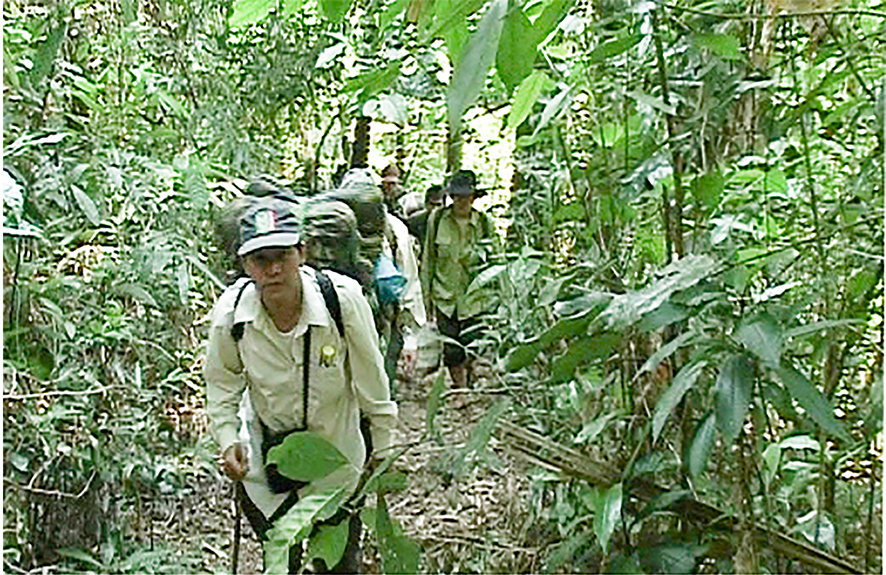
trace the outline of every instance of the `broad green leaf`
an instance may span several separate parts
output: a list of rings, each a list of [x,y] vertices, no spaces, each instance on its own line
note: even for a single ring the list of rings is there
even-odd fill
[[[598,501],[598,505],[594,515],[594,525],[595,533],[600,543],[604,553],[608,553],[608,544],[612,534],[617,526],[621,516],[621,511],[623,495],[623,487],[622,483],[617,483],[609,488]]]
[[[350,518],[345,518],[336,525],[323,524],[319,526],[317,534],[309,538],[305,561],[309,561],[314,558],[322,559],[329,571],[336,566],[341,559],[347,546]]]
[[[280,473],[294,480],[308,482],[325,477],[343,465],[348,463],[347,458],[330,442],[315,432],[292,432],[281,445],[271,448],[268,453],[267,459],[268,463],[276,464]]]
[[[439,443],[441,442],[439,432],[436,427],[436,419],[441,403],[441,396],[445,388],[445,370],[441,370],[435,380],[427,401],[427,428],[429,436],[433,438]]]
[[[380,493],[402,492],[408,488],[408,477],[404,472],[398,471],[388,471],[378,477],[375,483],[374,490]]]
[[[644,316],[654,311],[675,293],[692,287],[710,275],[718,266],[717,261],[706,255],[691,255],[683,258],[661,270],[661,277],[650,285],[638,291],[619,295],[614,298],[607,309],[601,314],[601,318],[610,328],[621,329],[636,323]]]
[[[277,4],[277,0],[234,0],[233,12],[228,21],[228,27],[235,28],[246,27],[264,19]]]
[[[517,371],[532,364],[542,350],[543,345],[536,339],[525,344],[519,345],[509,350],[503,362],[503,369],[508,372],[512,372]]]
[[[562,111],[567,108],[571,100],[571,87],[566,87],[546,105],[539,122],[533,134],[533,138],[537,135]]]
[[[454,28],[464,29],[467,17],[479,11],[485,4],[487,0],[437,0],[434,4],[434,17],[425,22],[428,26],[423,32],[429,38],[440,36],[445,38],[449,31]],[[454,62],[458,62],[459,58],[450,52],[450,59]]]
[[[421,551],[420,547],[414,542],[405,536],[397,523],[389,515],[384,497],[380,496],[378,502],[378,506],[376,510],[376,528],[379,544],[379,549],[382,560],[383,572],[388,574],[409,573],[418,573]]]
[[[704,360],[683,367],[674,378],[672,384],[657,401],[652,421],[653,443],[657,440],[669,416],[682,399],[686,392],[693,386],[707,364]]]
[[[826,320],[812,323],[787,330],[783,333],[785,339],[805,336],[811,334],[830,329],[845,327],[852,325],[860,325],[866,323],[862,319],[846,319],[844,320]]]
[[[760,359],[769,367],[774,368],[778,367],[781,355],[782,339],[779,326],[771,316],[763,315],[743,324],[737,331],[736,338],[743,343],[746,348]]]
[[[101,222],[102,219],[95,203],[87,194],[76,185],[72,185],[71,189],[77,204],[86,217],[93,226],[98,226]]]
[[[157,99],[176,116],[181,119],[187,119],[188,114],[183,105],[173,96],[164,90],[158,90],[156,93]]]
[[[500,276],[507,271],[507,266],[503,264],[497,264],[499,265],[494,265],[484,270],[473,279],[466,291],[467,294],[483,288],[500,277]]]
[[[400,74],[400,69],[401,65],[399,61],[393,61],[387,68],[379,70],[370,70],[354,78],[349,79],[345,84],[343,91],[348,92],[362,90],[363,97],[367,98],[387,89],[396,81]]]
[[[485,85],[488,74],[497,52],[508,2],[507,0],[493,0],[468,43],[455,68],[447,93],[447,105],[450,133],[459,133],[461,126],[462,118],[465,112],[473,103]]]
[[[842,424],[835,416],[833,408],[827,398],[800,372],[791,366],[781,367],[776,372],[784,384],[788,392],[806,412],[808,416],[826,432],[832,436],[845,440],[850,439]]]
[[[691,475],[696,478],[703,473],[710,455],[714,442],[714,436],[716,428],[716,418],[714,413],[709,413],[699,425],[696,430],[687,454],[687,466]]]
[[[320,54],[314,68],[321,69],[329,68],[345,50],[347,46],[344,42],[339,42],[325,48]]]
[[[775,192],[781,194],[786,194],[788,190],[788,184],[787,179],[783,171],[777,168],[773,168],[767,174],[764,183],[765,188],[769,191]]]
[[[379,32],[384,32],[405,9],[412,5],[419,5],[423,6],[427,4],[422,0],[395,0],[394,2],[386,6],[379,17]],[[410,20],[414,22],[418,20]]]
[[[646,575],[639,563],[637,559],[634,555],[628,556],[620,553],[616,553],[611,556],[609,564],[609,569],[608,573],[622,575]]]
[[[590,52],[589,57],[590,61],[597,63],[604,62],[609,59],[620,55],[633,48],[637,44],[640,39],[640,35],[631,33],[630,34],[622,35],[598,45]]]
[[[552,222],[556,224],[563,222],[578,222],[584,220],[586,216],[586,211],[584,205],[579,201],[573,201],[573,202],[560,206],[553,215]]]
[[[510,406],[510,401],[506,399],[495,403],[472,430],[464,448],[457,454],[453,465],[457,475],[461,476],[469,470],[471,465],[470,461],[480,450],[484,449],[490,439],[499,419]]]
[[[698,334],[691,330],[682,333],[671,341],[661,347],[644,363],[636,374],[635,379],[644,373],[654,371],[663,360],[671,356],[676,350],[689,344],[693,338]]]
[[[646,573],[653,573],[661,575],[684,575],[695,572],[696,558],[706,552],[707,546],[699,545],[672,543],[668,543],[661,545],[640,545],[638,551],[640,562]]]
[[[571,343],[567,352],[557,357],[553,361],[551,368],[552,373],[551,378],[552,383],[567,381],[573,377],[576,367],[583,363],[609,358],[614,348],[620,343],[623,334],[608,332],[588,336]]]
[[[282,4],[283,8],[282,14],[285,18],[291,16],[300,10],[304,4],[304,0],[282,0]]]
[[[263,543],[264,561],[264,572],[273,574],[288,573],[288,553],[291,546],[309,536],[315,523],[326,519],[332,515],[346,499],[348,495],[348,485],[336,485],[317,493],[310,494],[300,498],[296,503],[285,515],[274,522],[272,527],[267,533],[267,540]]]
[[[33,67],[30,72],[32,87],[42,90],[47,86],[41,86],[45,78],[50,74],[67,31],[67,23],[63,20],[55,25],[49,33],[47,39],[40,44],[33,59]]]
[[[154,307],[158,307],[158,304],[151,294],[141,285],[132,283],[125,283],[114,286],[113,291],[120,294],[129,296],[147,305]]]
[[[811,544],[822,546],[829,552],[834,552],[836,545],[836,530],[830,518],[824,513],[819,514],[815,509],[807,514],[797,519],[797,525],[792,531],[801,533]]]
[[[694,43],[701,48],[709,50],[722,59],[727,60],[742,60],[744,57],[740,50],[741,46],[740,41],[731,35],[719,33],[711,34],[696,34],[694,37]]]
[[[503,82],[510,92],[522,83],[524,79],[530,75],[537,56],[537,50],[533,25],[529,20],[518,4],[513,4],[505,17],[496,57],[496,67]]]
[[[736,354],[729,358],[720,370],[715,386],[717,423],[718,427],[725,438],[731,441],[735,439],[742,427],[744,419],[749,407],[754,385],[754,365],[752,360],[743,354]]]
[[[556,30],[559,23],[568,12],[575,2],[575,0],[553,0],[545,6],[543,11],[533,23],[534,33],[534,45],[544,42],[550,34]]]
[[[665,301],[656,309],[644,316],[637,327],[642,333],[651,333],[664,327],[672,325],[685,319],[690,315],[690,311],[684,306]]]
[[[182,306],[187,307],[189,298],[190,286],[191,283],[189,269],[187,260],[183,260],[177,267],[176,272],[176,283],[180,299]]]
[[[341,22],[350,9],[351,4],[351,0],[319,0],[320,4],[321,10],[325,17],[332,22],[337,23]]]
[[[725,187],[725,179],[719,171],[706,173],[694,180],[693,185],[693,195],[701,207],[711,211],[719,206]]]
[[[556,315],[561,317],[566,316],[573,316],[566,319],[577,319],[580,314],[583,315],[588,312],[598,313],[613,301],[613,295],[603,292],[592,292],[572,299],[557,303],[554,310]]]
[[[776,443],[767,446],[762,453],[762,457],[764,464],[762,472],[762,477],[764,485],[768,489],[771,484],[772,480],[777,474],[781,458],[782,451],[780,445]]]

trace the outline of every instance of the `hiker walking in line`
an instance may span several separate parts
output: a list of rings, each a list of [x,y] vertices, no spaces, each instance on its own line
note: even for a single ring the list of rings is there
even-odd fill
[[[482,241],[493,237],[492,223],[488,215],[474,208],[472,204],[479,194],[476,183],[476,175],[471,170],[460,170],[451,177],[446,190],[454,202],[450,205],[434,210],[429,217],[420,270],[427,309],[435,315],[438,331],[455,342],[444,341],[443,359],[455,387],[466,387],[470,377],[468,360],[465,348],[477,337],[477,316],[483,311],[481,300],[466,291],[479,270],[478,266],[482,261],[480,246]]]
[[[366,446],[360,430],[360,412],[369,417],[373,456],[392,446],[398,408],[391,399],[371,311],[357,282],[333,272],[320,272],[302,265],[305,257],[300,226],[288,203],[262,198],[253,203],[240,219],[241,244],[238,250],[247,276],[224,291],[214,308],[204,370],[207,389],[207,409],[213,435],[220,446],[222,469],[236,484],[242,507],[254,530],[263,540],[273,523],[303,496],[334,483],[355,490],[366,459]],[[313,431],[329,441],[346,456],[350,464],[322,479],[306,484],[289,479],[264,462],[268,451],[293,431]],[[330,572],[361,573],[360,520],[355,514],[350,519],[347,547],[338,566],[325,566]],[[301,564],[301,546],[290,548],[290,573],[296,573]],[[242,429],[238,415],[242,399],[247,422]],[[330,524],[348,518],[332,516]]]

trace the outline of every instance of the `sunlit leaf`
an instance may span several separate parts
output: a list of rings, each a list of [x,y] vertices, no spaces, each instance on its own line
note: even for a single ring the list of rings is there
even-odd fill
[[[725,60],[741,60],[744,58],[741,52],[741,44],[739,40],[731,35],[719,33],[711,34],[697,34],[693,37],[695,44],[702,48],[709,50],[719,57]]]
[[[233,11],[228,21],[228,27],[235,28],[245,27],[264,19],[277,4],[277,0],[235,0],[233,6]]]
[[[351,0],[319,0],[321,10],[325,17],[332,22],[337,23],[341,22],[350,9],[351,4]]]
[[[730,357],[721,368],[715,384],[717,426],[723,435],[730,441],[735,439],[741,429],[750,404],[751,396],[754,386],[754,365],[752,360],[743,354],[738,354]]]
[[[493,0],[469,41],[455,69],[447,93],[447,103],[450,132],[455,134],[460,130],[462,118],[465,112],[476,99],[485,85],[487,76],[497,52],[506,11],[508,4],[508,0]]]
[[[576,0],[553,0],[548,2],[543,11],[533,23],[535,42],[536,45],[545,41],[550,34],[556,30],[558,25],[574,4]]]
[[[522,83],[525,78],[530,74],[537,56],[537,52],[533,25],[518,5],[513,5],[505,17],[496,57],[496,68],[506,87],[511,91]]]

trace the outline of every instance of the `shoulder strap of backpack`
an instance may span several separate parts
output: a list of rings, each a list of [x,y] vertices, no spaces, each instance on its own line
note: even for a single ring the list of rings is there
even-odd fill
[[[238,322],[231,325],[230,333],[235,342],[238,343],[242,338],[244,334],[245,322]],[[253,282],[249,281],[243,283],[238,292],[235,299],[233,311],[234,315],[236,314],[236,310],[243,294],[247,286]]]
[[[317,269],[315,275],[320,290],[328,310],[334,321],[339,333],[340,337],[345,338],[345,333],[339,297],[329,276]]]

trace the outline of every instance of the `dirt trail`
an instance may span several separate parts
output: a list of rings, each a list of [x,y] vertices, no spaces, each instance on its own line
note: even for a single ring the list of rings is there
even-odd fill
[[[427,398],[440,371],[427,372],[434,359],[434,354],[422,348],[418,367],[421,377],[409,378],[400,373],[397,385],[397,400],[400,411],[400,433],[402,442],[415,444],[397,463],[396,468],[408,474],[408,489],[388,496],[389,510],[408,536],[420,544],[423,550],[420,571],[424,573],[457,572],[510,573],[539,571],[540,549],[525,545],[528,536],[526,497],[528,485],[523,468],[501,453],[459,477],[453,473],[453,462],[477,420],[485,414],[492,400],[482,390],[491,386],[488,367],[472,384],[473,392],[446,396],[436,419],[443,444],[425,439]],[[156,505],[152,512],[155,541],[163,540],[176,547],[200,555],[201,570],[230,573],[234,521],[231,484],[216,471],[207,470],[195,486],[188,488],[167,504]],[[261,574],[261,548],[244,517],[242,518],[238,574]],[[371,535],[364,537],[364,560],[367,574],[381,571],[374,539]]]

